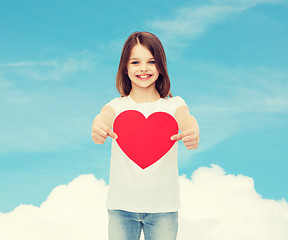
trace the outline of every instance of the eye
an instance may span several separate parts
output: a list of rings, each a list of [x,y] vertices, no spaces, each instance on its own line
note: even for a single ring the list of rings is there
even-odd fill
[[[130,63],[133,64],[135,65],[140,63],[138,62],[140,61],[134,61]]]
[[[155,64],[155,61],[153,60],[148,62],[150,63],[148,64]]]

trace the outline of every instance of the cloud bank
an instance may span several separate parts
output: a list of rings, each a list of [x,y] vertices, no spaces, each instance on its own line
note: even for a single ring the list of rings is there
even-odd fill
[[[277,201],[264,199],[255,191],[253,179],[247,176],[226,174],[223,169],[216,165],[209,167],[202,167],[196,170],[190,179],[184,176],[180,177],[182,208],[179,213],[179,231],[178,240],[198,239],[213,240],[239,239],[252,240],[288,240],[288,204],[284,199]],[[107,225],[108,219],[105,207],[105,202],[107,191],[107,186],[103,180],[96,179],[92,174],[77,177],[67,185],[60,185],[52,191],[45,202],[39,207],[31,205],[21,205],[8,213],[0,213],[0,239],[11,240],[58,240],[99,239],[104,240],[108,239],[107,232]]]

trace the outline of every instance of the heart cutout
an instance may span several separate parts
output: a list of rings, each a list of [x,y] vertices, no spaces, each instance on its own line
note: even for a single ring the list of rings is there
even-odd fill
[[[175,141],[170,140],[171,136],[178,133],[178,125],[174,117],[167,113],[163,112],[156,112],[152,114],[146,119],[144,115],[138,111],[132,110],[128,110],[119,114],[116,118],[113,125],[113,131],[118,135],[117,142],[122,151],[136,164],[143,169],[147,168],[156,162],[166,154],[171,149],[175,142]]]

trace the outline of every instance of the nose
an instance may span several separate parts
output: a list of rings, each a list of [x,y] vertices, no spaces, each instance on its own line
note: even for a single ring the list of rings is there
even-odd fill
[[[146,64],[144,63],[140,65],[140,69],[143,73],[144,72],[148,71],[148,68]]]

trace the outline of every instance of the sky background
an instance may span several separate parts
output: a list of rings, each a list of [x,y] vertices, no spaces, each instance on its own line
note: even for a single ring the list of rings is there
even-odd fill
[[[189,178],[198,169],[222,169],[227,175],[245,177],[252,180],[251,186],[262,199],[269,199],[287,204],[288,130],[288,2],[284,0],[267,0],[235,1],[231,0],[191,1],[140,1],[88,1],[62,0],[38,1],[0,0],[0,191],[0,212],[7,214],[21,204],[39,207],[56,187],[67,184],[81,175],[93,174],[98,180],[102,179],[108,184],[111,139],[103,145],[95,145],[91,139],[91,123],[104,104],[119,95],[115,87],[115,78],[124,41],[133,31],[150,31],[159,37],[165,48],[173,95],[182,97],[188,105],[191,113],[199,122],[201,138],[199,149],[192,151],[187,151],[183,144],[179,143],[179,175]]]

